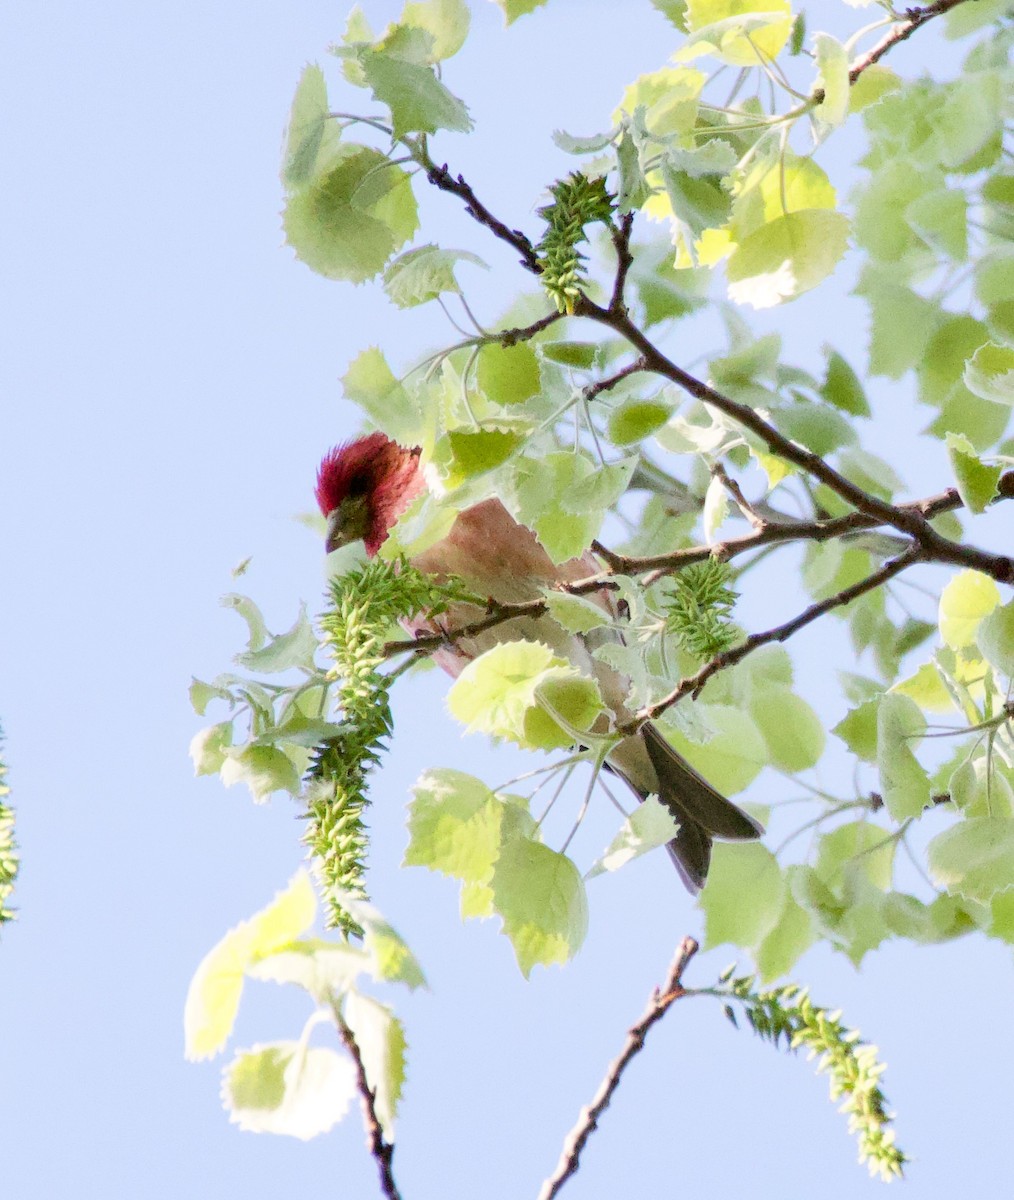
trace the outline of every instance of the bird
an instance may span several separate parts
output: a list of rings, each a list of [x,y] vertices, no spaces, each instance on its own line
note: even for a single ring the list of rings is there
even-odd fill
[[[555,565],[532,531],[516,521],[499,499],[488,498],[462,510],[444,537],[411,557],[411,565],[440,582],[456,576],[473,593],[500,604],[516,604],[541,599],[547,587],[572,584],[600,573],[598,563],[590,553]],[[698,893],[706,882],[714,839],[741,841],[760,838],[764,827],[721,794],[676,751],[654,723],[645,720],[636,731],[621,738],[608,755],[606,767],[625,781],[641,802],[655,794],[677,822],[678,832],[666,846],[683,882],[691,893]],[[321,460],[314,493],[326,524],[326,553],[361,540],[370,559],[377,554],[398,519],[429,488],[418,447],[403,447],[379,430],[333,447]],[[631,724],[628,682],[613,668],[593,655],[592,635],[571,634],[545,614],[514,617],[467,637],[451,638],[433,654],[436,661],[449,674],[456,677],[468,663],[502,641],[540,641],[596,681],[617,724]],[[488,615],[489,609],[463,602],[450,605],[438,626],[424,614],[405,624],[410,633],[452,631]],[[611,593],[603,588],[591,597],[613,616],[617,615]]]

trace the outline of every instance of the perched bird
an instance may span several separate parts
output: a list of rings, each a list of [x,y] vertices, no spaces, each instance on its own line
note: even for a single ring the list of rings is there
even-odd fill
[[[591,554],[555,565],[530,530],[517,523],[498,499],[487,499],[459,513],[446,537],[411,558],[414,567],[439,579],[457,575],[472,592],[504,604],[537,600],[545,587],[589,578],[601,569]],[[609,755],[608,768],[624,779],[640,800],[656,793],[680,826],[668,848],[682,879],[693,893],[702,887],[707,876],[713,839],[745,840],[759,838],[763,828],[715,789],[674,750],[654,724],[644,723],[636,733],[622,739]],[[418,449],[405,449],[378,431],[330,450],[318,470],[316,498],[327,523],[327,552],[361,539],[370,558],[377,553],[395,522],[427,487]],[[593,654],[589,635],[570,634],[548,616],[526,616],[509,619],[472,637],[451,640],[433,656],[448,673],[456,676],[468,662],[500,642],[524,639],[542,642],[598,682],[603,698],[618,722],[630,721],[627,681]],[[453,630],[485,616],[485,610],[460,602],[440,617],[446,629]],[[611,593],[604,589],[592,598],[615,617]],[[410,632],[436,629],[424,616],[413,622]]]

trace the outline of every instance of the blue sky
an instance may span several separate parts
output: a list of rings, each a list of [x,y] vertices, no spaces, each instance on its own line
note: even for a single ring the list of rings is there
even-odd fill
[[[244,582],[278,631],[323,593],[322,548],[292,517],[308,508],[319,455],[358,426],[337,382],[351,356],[379,341],[402,366],[447,335],[438,315],[394,313],[376,288],[352,289],[313,277],[282,244],[277,154],[299,71],[341,33],[345,12],[333,3],[131,4],[7,6],[2,17],[0,230],[8,303],[0,334],[0,528],[4,576],[0,621],[0,703],[24,862],[17,924],[0,941],[0,1150],[5,1192],[11,1199],[324,1195],[359,1199],[377,1194],[357,1115],[312,1144],[237,1132],[218,1105],[218,1064],[184,1064],[180,1015],[190,975],[211,944],[285,885],[301,860],[294,806],[282,797],[255,809],[244,791],[194,777],[185,749],[199,724],[186,701],[190,675],[213,676],[241,646],[241,622],[217,604],[238,561],[254,556]],[[526,768],[525,757],[466,740],[442,713],[443,680],[433,672],[398,689],[395,749],[375,783],[371,883],[375,900],[422,959],[432,990],[396,1000],[410,1040],[409,1083],[398,1132],[397,1173],[406,1200],[532,1195],[684,933],[700,933],[700,918],[661,854],[593,885],[590,941],[572,965],[523,980],[493,923],[460,925],[451,883],[398,865],[405,843],[402,801],[424,767],[453,764],[497,782]],[[630,1073],[567,1195],[655,1194],[856,1197],[877,1193],[812,1068],[733,1032],[716,1008],[701,1000],[676,1006]],[[856,973],[844,959],[816,950],[797,974],[882,1048],[901,1141],[914,1157],[908,1193],[941,1198],[1006,1176],[1009,1157],[993,1126],[1014,1062],[1009,1031],[1010,957],[999,945],[971,941],[927,949],[888,943]],[[504,33],[494,6],[476,2],[474,39],[445,75],[477,120],[474,137],[442,137],[434,148],[514,222],[533,230],[542,186],[571,165],[548,140],[553,127],[585,134],[603,127],[624,83],[671,53],[670,28],[648,5],[558,1]],[[488,316],[526,280],[444,197],[425,197],[432,240],[481,251],[495,268],[478,301]],[[858,363],[863,321],[839,299],[819,292],[771,318],[806,361],[832,321]],[[237,1043],[296,1036],[309,1010],[303,997],[260,983],[245,996]],[[799,642],[804,690],[819,702],[819,635]],[[690,982],[707,983],[731,957],[725,947],[697,962]],[[590,854],[606,839],[607,821],[581,832]],[[913,73],[921,52],[915,38],[896,65]],[[395,7],[365,0],[378,26]]]

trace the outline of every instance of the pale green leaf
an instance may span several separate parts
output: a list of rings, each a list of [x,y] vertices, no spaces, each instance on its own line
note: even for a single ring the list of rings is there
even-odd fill
[[[586,597],[557,591],[552,589],[547,589],[543,592],[549,613],[557,623],[570,633],[582,634],[611,622],[611,616],[601,605]]]
[[[417,210],[409,176],[377,150],[353,144],[342,144],[335,150],[335,165],[288,198],[284,215],[286,239],[297,255],[308,267],[325,277],[359,283],[378,274],[392,254],[411,237],[418,225]]]
[[[282,179],[288,189],[301,186],[313,178],[329,119],[329,107],[326,84],[321,68],[315,64],[309,64],[304,69],[293,100],[283,154]],[[338,126],[334,126],[336,137]]]
[[[749,711],[766,744],[772,766],[793,773],[813,767],[822,756],[824,745],[824,728],[817,715],[806,701],[784,686],[771,685],[754,691],[750,698]]]
[[[817,939],[818,934],[811,914],[796,902],[790,887],[785,887],[783,907],[776,923],[755,949],[754,956],[762,981],[768,983],[790,972],[803,954]],[[789,867],[788,874],[797,868]]]
[[[687,0],[686,19],[690,36],[675,57],[681,62],[705,54],[713,54],[723,62],[741,67],[754,67],[764,60],[776,58],[789,39],[793,21],[789,0]]]
[[[510,347],[491,344],[484,346],[479,353],[477,367],[477,384],[488,398],[499,404],[510,406],[521,404],[541,391],[541,377],[537,355],[530,344],[522,342]]]
[[[308,872],[302,868],[293,878],[286,890],[278,894],[270,904],[253,917],[235,927],[203,958],[190,984],[184,1011],[185,1054],[189,1060],[198,1060],[211,1057],[222,1049],[233,1027],[242,989],[243,975],[248,966],[297,938],[312,925],[316,915],[316,896]]]
[[[446,60],[457,53],[467,38],[470,22],[470,10],[465,0],[411,0],[405,5],[399,20],[401,24],[423,29],[432,37],[431,61]]]
[[[871,763],[876,761],[877,741],[877,720],[880,698],[865,701],[854,708],[837,724],[832,728],[832,732],[841,739],[858,758]]]
[[[404,388],[391,371],[383,353],[379,348],[372,347],[361,352],[350,364],[346,373],[341,380],[346,397],[360,407],[371,421],[401,445],[412,446],[423,442],[425,424],[417,400]]]
[[[956,261],[964,261],[968,254],[967,200],[961,190],[941,188],[921,195],[905,208],[905,219],[909,225],[929,246]]]
[[[997,495],[997,485],[1002,471],[1000,467],[987,465],[977,456],[971,443],[964,435],[949,433],[945,439],[959,494],[966,507],[973,513],[981,513]]]
[[[758,309],[772,307],[812,289],[830,275],[844,254],[847,245],[849,222],[843,214],[827,209],[809,209],[790,213],[764,225],[749,235],[734,251],[727,265],[729,297],[737,303],[746,303]]]
[[[980,649],[988,662],[997,670],[1006,676],[1014,675],[1014,601],[993,609],[982,621],[978,628],[976,640]]]
[[[930,801],[930,781],[926,771],[915,756],[914,748],[925,731],[925,719],[916,704],[906,696],[892,692],[883,697],[878,712],[878,730],[877,761],[880,777],[880,788],[885,805],[893,818],[898,821],[919,816]]]
[[[269,636],[263,617],[257,605],[250,598],[237,594],[227,594],[220,599],[220,603],[223,607],[231,608],[239,614],[248,626],[248,650],[254,651],[263,645]]]
[[[846,48],[839,40],[826,33],[816,33],[813,39],[818,76],[816,86],[823,90],[823,100],[815,111],[818,118],[830,126],[838,126],[848,115],[850,100],[849,58]]]
[[[649,796],[626,820],[603,854],[587,872],[585,878],[590,879],[603,873],[615,871],[630,861],[657,847],[664,845],[676,835],[678,826],[667,808],[655,796]]]
[[[902,82],[893,70],[883,64],[877,63],[868,67],[851,87],[850,108],[853,113],[857,113],[881,100],[884,96],[902,88]]]
[[[365,49],[360,52],[360,61],[366,82],[379,102],[387,105],[391,112],[393,135],[399,138],[410,132],[435,133],[439,128],[466,133],[473,127],[466,105],[446,88],[429,65],[420,64],[381,50]]]
[[[976,396],[1000,405],[1014,406],[1014,348],[989,342],[977,349],[965,365],[963,376],[965,386]]]
[[[951,892],[972,900],[987,902],[996,894],[1014,886],[1014,818],[977,817],[963,820],[934,838],[926,849],[928,868],[934,881]]]
[[[255,802],[264,803],[275,791],[285,791],[294,796],[300,793],[300,772],[290,757],[280,749],[274,746],[249,743],[246,747],[233,747],[227,751],[219,772],[223,785],[229,787],[241,782],[247,785]]]
[[[953,577],[945,586],[940,596],[938,619],[940,634],[944,644],[955,650],[959,650],[974,643],[979,625],[1000,603],[1000,595],[996,583],[989,577],[973,570],[965,570]]]
[[[432,243],[408,251],[392,261],[384,271],[384,288],[390,298],[398,307],[407,308],[428,302],[443,293],[461,293],[454,273],[456,263],[466,261],[482,267],[486,266],[482,259],[468,251],[444,250]]]
[[[327,1131],[345,1116],[356,1093],[356,1073],[351,1061],[326,1048],[308,1048],[297,1042],[278,1042],[259,1045],[238,1053],[223,1073],[222,1099],[231,1121],[244,1131],[284,1134],[307,1140]]]
[[[654,433],[671,418],[673,410],[671,405],[659,400],[628,400],[621,405],[610,414],[607,429],[609,439],[616,445],[625,446],[639,442]]]
[[[758,843],[740,844],[715,843],[708,880],[699,900],[705,916],[705,949],[726,942],[745,948],[758,948],[777,925],[784,907],[785,883],[777,861],[770,851]]]
[[[836,351],[829,347],[824,347],[827,354],[827,367],[825,379],[820,388],[820,393],[827,402],[852,415],[867,417],[871,415],[870,407],[861,381],[847,361]]]
[[[249,650],[234,657],[236,663],[250,670],[261,673],[277,673],[297,667],[311,670],[318,643],[304,604],[293,626],[285,633],[271,638],[266,644],[255,650]]]
[[[225,759],[225,753],[232,743],[232,721],[226,721],[202,729],[192,738],[189,748],[189,755],[193,761],[195,775],[199,776],[218,773]]]
[[[924,353],[940,321],[939,307],[902,284],[892,282],[887,271],[865,270],[856,291],[865,297],[870,308],[870,370],[872,374],[900,378],[906,371],[922,362]]]
[[[576,867],[569,858],[538,842],[517,838],[504,845],[495,866],[491,883],[494,909],[503,921],[503,933],[511,940],[520,970],[528,978],[533,966],[567,962],[581,948],[587,931],[588,909],[584,883]]]
[[[544,5],[548,0],[493,0],[503,12],[505,17],[505,23],[509,25],[522,16],[530,13]]]

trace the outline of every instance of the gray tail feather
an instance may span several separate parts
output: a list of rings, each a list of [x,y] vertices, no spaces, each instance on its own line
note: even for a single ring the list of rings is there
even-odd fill
[[[645,723],[641,732],[658,780],[660,798],[680,825],[679,831],[668,845],[669,852],[684,883],[694,894],[703,887],[710,863],[712,842],[715,837],[730,840],[751,840],[762,836],[763,827],[715,789],[677,753],[653,724]]]

